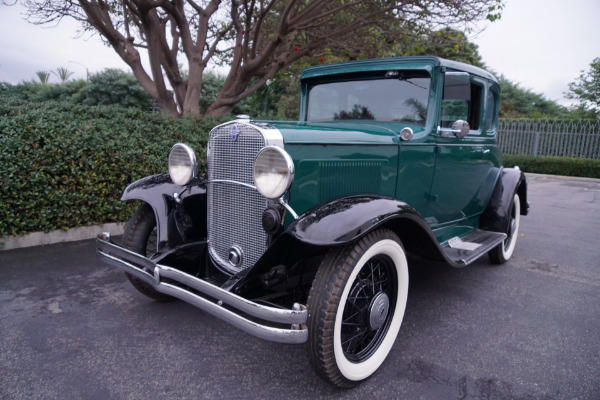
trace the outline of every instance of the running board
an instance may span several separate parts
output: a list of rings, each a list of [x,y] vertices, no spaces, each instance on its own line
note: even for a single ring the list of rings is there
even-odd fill
[[[455,237],[449,240],[443,249],[447,257],[454,263],[460,266],[465,266],[475,261],[498,245],[501,244],[506,237],[507,234],[482,230],[478,230],[461,238]]]

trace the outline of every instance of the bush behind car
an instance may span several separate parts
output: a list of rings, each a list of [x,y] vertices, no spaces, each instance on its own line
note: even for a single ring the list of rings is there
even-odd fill
[[[165,172],[167,161],[166,149],[179,140],[194,146],[199,158],[200,174],[205,168],[205,151],[208,131],[220,121],[214,119],[199,121],[173,118],[114,106],[89,106],[61,104],[49,102],[34,103],[8,98],[0,103],[0,163],[2,186],[0,197],[0,236],[4,236],[127,220],[132,212],[132,205],[119,201],[122,191],[129,183],[147,175]]]
[[[525,172],[545,174],[592,178],[600,178],[600,160],[568,157],[541,156],[521,155],[507,155],[503,155],[504,165],[508,167],[518,166]]]

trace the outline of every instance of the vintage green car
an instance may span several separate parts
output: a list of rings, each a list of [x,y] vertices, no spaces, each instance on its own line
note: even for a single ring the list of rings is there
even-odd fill
[[[301,105],[299,122],[254,121],[245,115],[212,129],[207,152],[208,177],[198,177],[195,152],[186,144],[176,143],[169,153],[168,174],[150,176],[128,186],[121,200],[142,200],[142,204],[129,221],[120,244],[114,243],[107,233],[97,239],[97,253],[104,262],[123,269],[136,290],[158,301],[180,298],[259,338],[288,343],[306,343],[308,358],[319,375],[336,386],[347,387],[367,378],[379,368],[396,340],[405,310],[409,282],[407,255],[444,262],[455,267],[466,266],[487,253],[492,263],[502,264],[510,258],[517,242],[520,216],[528,213],[526,178],[518,168],[505,169],[496,143],[500,87],[493,75],[479,68],[430,56],[367,60],[311,67],[301,73]]]

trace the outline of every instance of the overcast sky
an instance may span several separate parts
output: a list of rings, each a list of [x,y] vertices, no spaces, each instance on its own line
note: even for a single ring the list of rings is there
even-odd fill
[[[507,0],[501,20],[491,24],[482,32],[469,38],[479,46],[479,50],[486,65],[497,74],[501,74],[521,86],[564,104],[568,103],[563,97],[563,93],[568,90],[568,83],[576,79],[582,70],[587,70],[593,59],[600,56],[600,0]],[[61,66],[75,73],[74,78],[85,78],[86,70],[93,74],[110,66],[127,70],[126,64],[109,48],[101,44],[99,38],[87,35],[76,39],[78,24],[66,18],[56,26],[46,27],[35,26],[23,20],[23,9],[19,6],[0,6],[0,81],[15,83],[36,78],[35,72],[41,70],[54,70]],[[51,81],[58,82],[57,78],[52,76]]]

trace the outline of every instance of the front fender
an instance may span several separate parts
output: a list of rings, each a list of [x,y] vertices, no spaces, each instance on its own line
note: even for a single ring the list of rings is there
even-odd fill
[[[355,241],[370,231],[393,219],[402,217],[422,221],[421,217],[414,208],[404,202],[388,197],[376,197],[355,196],[338,199],[319,206],[305,213],[287,227],[286,233],[304,243],[322,246],[336,246]]]
[[[322,204],[306,212],[290,224],[283,233],[279,235],[255,265],[233,276],[222,286],[230,290],[242,290],[246,283],[270,270],[273,266],[281,264],[291,266],[298,260],[325,254],[328,249],[334,246],[341,246],[355,242],[374,229],[383,228],[391,229],[399,236],[403,244],[414,253],[431,259],[446,260],[432,231],[415,209],[406,203],[389,197],[375,196],[353,196],[337,199],[328,203]]]
[[[140,200],[149,204],[153,210],[157,224],[157,248],[158,252],[173,244],[179,244],[185,236],[184,230],[176,217],[176,211],[180,210],[183,214],[190,210],[199,217],[190,225],[195,225],[194,230],[199,233],[194,236],[201,236],[202,232],[206,232],[206,186],[202,178],[196,178],[186,185],[185,192],[181,196],[181,208],[175,200],[174,193],[181,194],[185,187],[174,184],[168,174],[159,174],[140,179],[127,187],[121,197],[121,201],[132,200]],[[198,224],[197,219],[204,219],[203,223]]]

